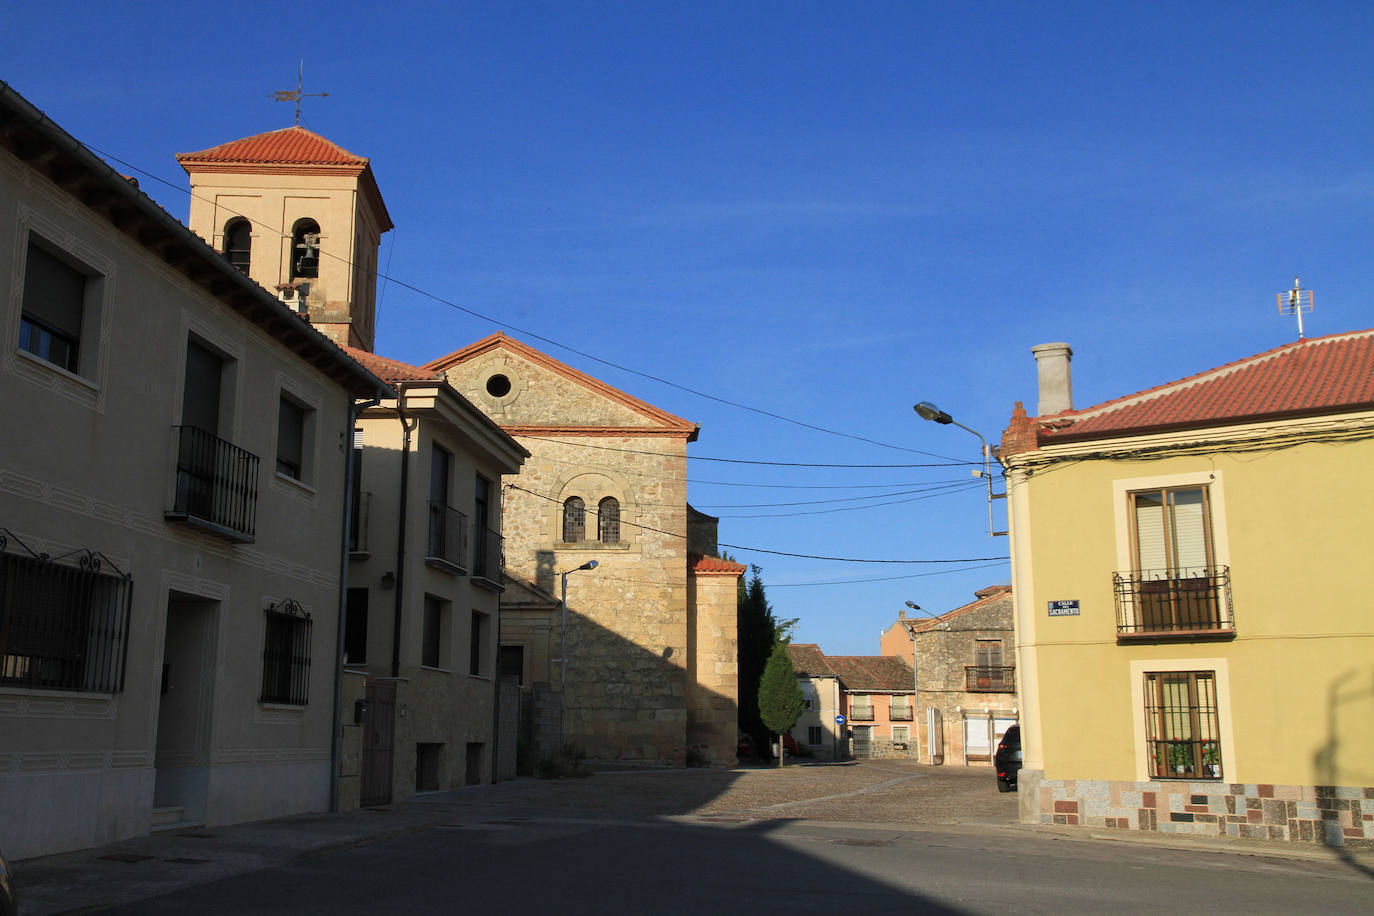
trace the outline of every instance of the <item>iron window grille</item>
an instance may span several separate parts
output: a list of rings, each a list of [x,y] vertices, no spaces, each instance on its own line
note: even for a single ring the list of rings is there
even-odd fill
[[[0,684],[35,689],[114,693],[123,689],[129,631],[132,578],[100,552],[83,549],[56,557],[33,551],[8,529],[0,528]],[[11,541],[24,552],[8,552]]]
[[[1151,779],[1222,779],[1222,767],[1218,705],[1214,671],[1186,671],[1145,673],[1145,711],[1147,746]]]
[[[254,540],[259,460],[257,456],[195,426],[178,426],[178,451],[174,505],[166,517],[202,525],[240,541]]]
[[[428,507],[429,531],[427,558],[439,560],[458,568],[465,568],[464,559],[467,553],[467,518],[465,514],[437,500],[431,500]]]
[[[307,704],[311,655],[311,615],[293,599],[287,599],[266,608],[266,630],[263,657],[263,675],[260,702],[302,706]]]
[[[1133,572],[1118,572],[1113,575],[1119,637],[1195,636],[1199,635],[1234,636],[1229,566],[1156,569]]]
[[[1015,666],[985,665],[965,666],[966,681],[965,690],[969,692],[1009,693],[1015,691]]]

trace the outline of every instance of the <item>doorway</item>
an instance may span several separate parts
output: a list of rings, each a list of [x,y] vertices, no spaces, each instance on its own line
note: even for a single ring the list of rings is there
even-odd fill
[[[205,818],[213,715],[218,601],[173,591],[168,596],[156,738],[154,805],[153,827],[204,823]]]

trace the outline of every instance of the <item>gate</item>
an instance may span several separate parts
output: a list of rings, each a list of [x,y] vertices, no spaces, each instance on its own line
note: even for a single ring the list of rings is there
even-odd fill
[[[368,680],[366,687],[366,711],[363,730],[363,743],[361,767],[362,781],[359,804],[364,807],[390,804],[392,800],[392,771],[394,755],[394,717],[396,685],[393,681]]]

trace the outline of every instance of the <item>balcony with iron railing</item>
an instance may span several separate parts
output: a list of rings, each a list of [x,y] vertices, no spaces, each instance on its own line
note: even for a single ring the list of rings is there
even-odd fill
[[[874,717],[874,712],[873,708],[870,704],[869,706],[852,706],[850,712],[850,721],[873,721]]]
[[[1228,566],[1118,572],[1113,574],[1117,619],[1117,637],[1119,641],[1150,639],[1229,639],[1235,636]]]
[[[174,506],[164,514],[167,520],[183,522],[210,530],[232,540],[246,543],[254,541],[259,461],[257,456],[202,429],[192,426],[177,426],[177,455]]]
[[[1009,693],[1015,692],[1015,666],[965,665],[966,680],[965,691],[970,692]]]
[[[503,538],[499,533],[475,524],[473,528],[473,538],[474,544],[472,573],[474,584],[496,591],[504,591],[503,579],[504,565]]]
[[[894,705],[890,707],[889,716],[890,721],[912,721],[912,708],[908,705],[900,706]]]
[[[468,570],[467,561],[467,515],[438,500],[430,500],[428,504],[428,536],[425,562],[429,565],[458,574],[466,574]]]

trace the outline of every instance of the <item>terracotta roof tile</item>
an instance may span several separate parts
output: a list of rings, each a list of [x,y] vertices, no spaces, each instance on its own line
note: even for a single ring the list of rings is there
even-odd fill
[[[330,165],[364,167],[370,161],[348,151],[319,135],[297,125],[225,143],[205,150],[177,155],[177,160],[184,165],[204,163],[246,163],[296,165]]]
[[[747,567],[741,564],[715,557],[694,554],[689,556],[692,571],[700,575],[730,575],[741,576],[747,571]]]
[[[832,669],[823,653],[816,644],[789,644],[787,648],[795,670],[798,675],[817,677],[834,677],[835,673]]]
[[[829,656],[827,660],[846,690],[860,692],[873,691],[907,693],[913,690],[913,672],[911,666],[902,659],[895,656]]]
[[[402,381],[440,381],[444,377],[431,371],[395,360],[379,356],[372,352],[350,347],[343,347],[345,352],[375,375],[389,384]]]
[[[1143,433],[1161,430],[1213,426],[1374,408],[1374,329],[1298,341],[1198,374],[1091,407],[1038,417],[1040,444]]]

